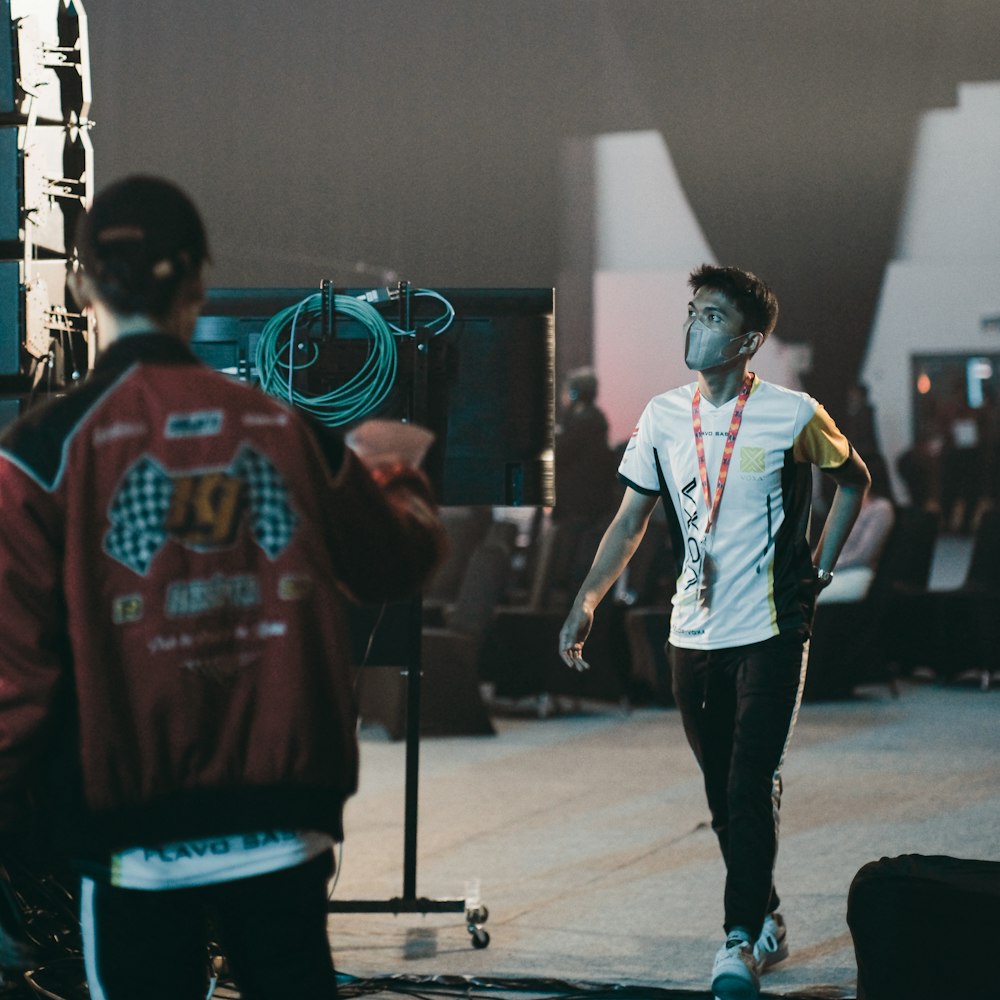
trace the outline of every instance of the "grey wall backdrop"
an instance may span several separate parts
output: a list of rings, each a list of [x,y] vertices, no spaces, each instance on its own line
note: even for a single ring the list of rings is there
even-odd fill
[[[775,286],[782,304],[781,336],[815,345],[810,388],[836,408],[860,361],[885,263],[890,257],[919,113],[953,103],[958,81],[1000,78],[997,0],[284,0],[180,0],[157,4],[120,0],[85,0],[91,29],[97,186],[136,170],[161,172],[184,184],[204,210],[213,240],[215,285],[315,285],[322,276],[350,284],[378,283],[389,272],[429,286],[554,285],[561,263],[559,155],[562,139],[609,131],[656,128],[663,132],[694,208],[719,259],[755,269]],[[566,345],[583,333],[559,329]]]

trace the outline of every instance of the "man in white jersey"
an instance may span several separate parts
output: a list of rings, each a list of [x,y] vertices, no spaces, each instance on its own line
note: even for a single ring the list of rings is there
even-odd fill
[[[748,365],[775,326],[779,307],[771,289],[755,275],[738,269],[704,265],[689,276],[693,294],[684,328],[686,365],[698,374],[695,382],[653,397],[642,414],[618,469],[626,493],[561,630],[560,654],[569,667],[586,669],[583,651],[596,608],[635,552],[656,502],[663,497],[677,570],[668,648],[674,694],[689,743],[702,770],[712,821],[727,867],[724,902],[726,939],[714,961],[712,990],[720,1000],[757,997],[760,971],[788,955],[773,877],[781,786],[780,767],[801,699],[806,647],[817,593],[826,585],[870,483],[867,468],[821,405],[807,395],[759,380]],[[813,464],[832,476],[838,488],[814,553],[807,542]]]

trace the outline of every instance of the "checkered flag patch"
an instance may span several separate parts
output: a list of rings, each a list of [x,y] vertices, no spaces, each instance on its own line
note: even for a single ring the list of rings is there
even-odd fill
[[[153,559],[166,540],[165,518],[171,502],[174,488],[172,479],[157,462],[144,456],[126,474],[113,500],[109,515],[111,526],[105,535],[104,547],[108,554],[138,574],[145,575]]]
[[[271,559],[275,558],[291,541],[299,520],[290,504],[286,484],[278,471],[264,456],[246,446],[233,463],[232,472],[246,483],[250,521],[250,528],[256,542]]]

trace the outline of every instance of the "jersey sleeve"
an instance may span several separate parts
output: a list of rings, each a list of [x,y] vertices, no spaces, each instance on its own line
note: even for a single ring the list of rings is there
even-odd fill
[[[824,469],[838,468],[849,458],[851,450],[850,442],[837,426],[824,407],[811,397],[804,397],[799,411],[793,448],[793,454],[796,461],[810,463]]]
[[[625,484],[646,495],[659,495],[661,491],[660,479],[657,473],[656,456],[652,431],[652,402],[643,412],[626,446],[618,471],[618,476]]]

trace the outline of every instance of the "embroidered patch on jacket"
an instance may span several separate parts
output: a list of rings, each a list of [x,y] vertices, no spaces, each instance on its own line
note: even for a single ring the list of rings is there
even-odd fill
[[[278,595],[281,600],[290,601],[296,601],[304,599],[312,592],[313,584],[312,579],[304,576],[286,575],[281,577],[278,583]]]
[[[740,473],[758,474],[765,472],[765,449],[761,447],[744,446],[740,450]]]
[[[241,417],[241,422],[244,426],[253,427],[280,426],[286,426],[288,422],[288,414],[283,412],[275,413],[246,413]]]
[[[116,597],[112,602],[112,620],[114,624],[119,625],[137,622],[142,619],[144,610],[143,596],[138,594],[133,594]]]
[[[219,409],[172,414],[168,416],[164,432],[167,438],[203,437],[216,435],[220,433],[223,423],[223,411]]]
[[[224,607],[245,608],[258,607],[261,602],[260,586],[257,578],[251,574],[239,574],[228,577],[218,572],[210,578],[177,581],[169,585],[166,592],[165,613],[168,618],[195,616]]]
[[[168,472],[153,457],[141,456],[124,475],[109,507],[110,526],[104,537],[105,552],[142,576],[169,538],[191,550],[206,551],[232,546],[244,521],[256,544],[273,560],[290,544],[298,523],[283,477],[267,458],[245,444],[228,468]]]
[[[120,420],[96,429],[93,435],[93,442],[95,446],[100,446],[113,441],[149,434],[149,429],[146,424],[137,422]]]

